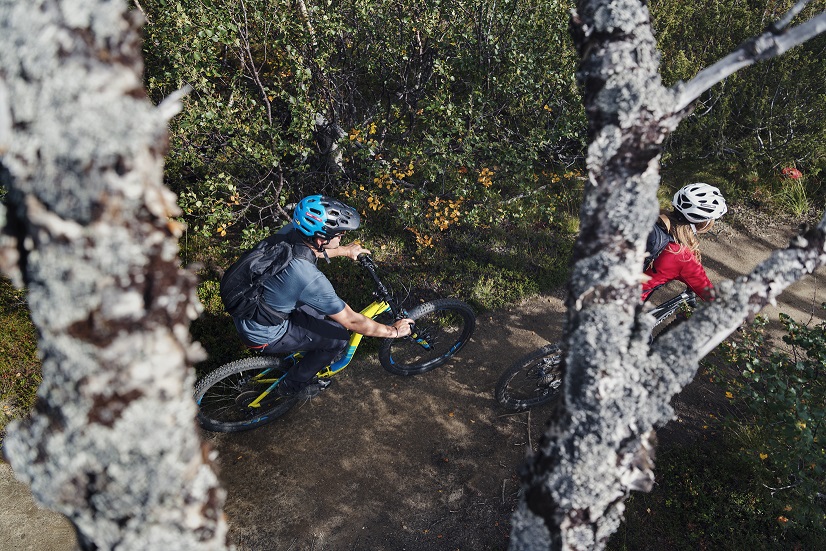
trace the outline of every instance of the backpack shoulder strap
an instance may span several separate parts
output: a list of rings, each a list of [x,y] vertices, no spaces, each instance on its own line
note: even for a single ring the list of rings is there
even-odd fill
[[[660,214],[656,222],[664,231],[670,235],[671,224],[671,220],[668,216],[664,214]]]
[[[653,268],[654,262],[662,252],[670,243],[674,241],[669,232],[671,225],[670,221],[667,216],[661,214],[656,221],[651,230],[647,238],[646,245],[646,256],[643,263],[643,271],[647,271]]]
[[[316,265],[318,259],[312,249],[304,243],[300,233],[296,230],[292,230],[283,238],[292,245],[292,253],[294,258],[298,258],[306,260]]]

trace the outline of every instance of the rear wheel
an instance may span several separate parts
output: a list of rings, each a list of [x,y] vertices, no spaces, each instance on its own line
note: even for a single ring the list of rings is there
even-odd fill
[[[400,375],[412,375],[426,372],[442,365],[461,349],[469,340],[475,328],[475,314],[467,304],[455,299],[439,299],[416,306],[407,315],[416,322],[411,336],[397,339],[385,339],[380,347],[379,354],[380,362],[387,371]]]
[[[497,384],[495,393],[497,401],[504,406],[515,411],[523,411],[529,408],[549,402],[558,396],[562,383],[562,359],[559,347],[555,344],[550,344],[521,358],[502,374]]]
[[[219,432],[236,432],[256,428],[285,414],[296,402],[295,398],[276,397],[271,394],[265,397],[255,406],[250,405],[266,390],[286,373],[279,358],[272,356],[263,356],[243,359],[226,364],[211,372],[195,384],[194,397],[199,409],[197,418],[201,426],[208,430]]]

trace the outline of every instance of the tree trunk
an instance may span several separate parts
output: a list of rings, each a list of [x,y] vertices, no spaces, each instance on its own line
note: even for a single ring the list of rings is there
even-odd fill
[[[181,227],[173,218],[179,214],[174,195],[161,185],[167,121],[179,107],[174,99],[154,108],[143,92],[138,11],[129,12],[123,0],[0,0],[0,177],[8,191],[1,261],[6,273],[27,285],[32,318],[38,330],[43,379],[31,418],[10,425],[4,451],[17,475],[30,485],[38,502],[67,516],[76,526],[81,546],[86,549],[225,549],[227,526],[222,514],[224,496],[197,431],[191,389],[195,372],[187,365],[202,352],[189,338],[188,325],[199,312],[194,277],[179,267],[177,240]]]
[[[572,33],[582,60],[578,77],[583,89],[590,136],[587,162],[589,174],[580,215],[580,233],[573,254],[573,268],[568,290],[565,347],[565,382],[563,395],[536,453],[528,459],[522,474],[524,493],[513,519],[512,550],[567,549],[602,549],[621,521],[625,501],[631,490],[649,491],[653,482],[654,429],[672,418],[671,398],[694,378],[700,359],[741,324],[744,319],[775,298],[788,284],[826,262],[824,251],[825,218],[818,227],[763,263],[749,277],[719,285],[714,305],[697,312],[687,323],[650,346],[648,341],[653,319],[644,312],[640,299],[645,241],[658,212],[659,163],[662,143],[685,115],[685,91],[711,87],[713,82],[681,84],[673,90],[663,87],[658,70],[659,57],[646,5],[638,0],[580,0],[572,18]],[[732,73],[717,69],[720,78]]]

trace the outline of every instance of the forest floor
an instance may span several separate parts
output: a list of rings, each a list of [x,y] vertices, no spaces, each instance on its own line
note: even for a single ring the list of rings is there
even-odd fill
[[[513,415],[494,401],[493,390],[500,372],[517,358],[560,337],[564,313],[562,296],[543,295],[508,308],[479,316],[474,338],[449,365],[423,375],[402,379],[383,370],[374,355],[361,352],[324,393],[271,424],[246,433],[203,435],[217,451],[220,480],[228,493],[225,508],[233,541],[240,551],[403,550],[502,550],[507,548],[511,515],[519,497],[518,468],[540,437],[551,405]],[[794,224],[766,219],[749,223],[721,223],[703,241],[704,262],[714,283],[746,273],[777,247],[786,245],[797,229]],[[725,402],[722,389],[699,376],[674,399],[675,418],[660,430],[660,446],[696,437],[709,413],[717,413]],[[45,519],[35,507],[6,500],[0,513],[0,549],[73,549],[63,531],[63,546],[36,544],[35,538],[67,527],[64,518]],[[798,282],[781,296],[778,305],[763,311],[777,329],[777,311],[785,311],[801,322],[823,319],[819,305],[825,298],[818,285],[825,271]],[[32,499],[3,471],[0,480],[0,496],[20,502]]]

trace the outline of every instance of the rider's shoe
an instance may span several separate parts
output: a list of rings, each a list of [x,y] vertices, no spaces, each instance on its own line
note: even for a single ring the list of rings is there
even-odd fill
[[[295,398],[301,400],[306,400],[315,397],[332,383],[332,380],[328,379],[315,379],[308,384],[297,391],[291,391],[285,388],[283,383],[278,385],[270,395],[274,398],[279,398],[290,399]]]
[[[312,382],[297,392],[296,395],[299,399],[309,399],[316,396],[332,384],[332,380],[328,379],[317,379]]]

